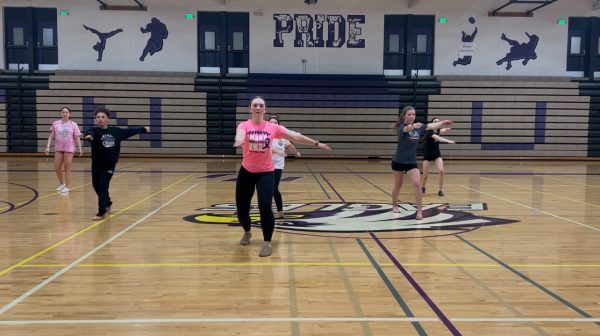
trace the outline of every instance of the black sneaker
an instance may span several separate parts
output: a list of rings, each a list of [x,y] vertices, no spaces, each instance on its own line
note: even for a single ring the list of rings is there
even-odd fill
[[[422,194],[425,194],[426,188],[424,187],[421,188]]]
[[[444,195],[443,191],[439,190],[441,191],[438,191],[438,196],[443,197]]]

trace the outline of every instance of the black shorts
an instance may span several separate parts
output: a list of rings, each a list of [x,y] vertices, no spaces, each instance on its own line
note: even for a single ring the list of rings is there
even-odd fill
[[[392,170],[406,173],[409,171],[413,169],[418,169],[418,167],[416,163],[407,164],[403,163],[399,163],[392,160],[391,164]]]
[[[437,154],[439,155],[425,155],[424,158],[425,161],[429,161],[433,162],[434,161],[438,158],[441,158],[441,155]]]

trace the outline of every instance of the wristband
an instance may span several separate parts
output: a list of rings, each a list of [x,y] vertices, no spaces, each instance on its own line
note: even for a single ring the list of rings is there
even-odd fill
[[[319,143],[321,143],[317,140],[314,145],[315,146],[319,146]]]

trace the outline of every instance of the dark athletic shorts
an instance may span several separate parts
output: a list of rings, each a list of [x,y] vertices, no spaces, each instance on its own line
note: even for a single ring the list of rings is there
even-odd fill
[[[406,173],[412,169],[418,168],[417,164],[416,163],[412,164],[408,164],[400,163],[393,161],[391,163],[392,170],[396,171],[400,171]]]

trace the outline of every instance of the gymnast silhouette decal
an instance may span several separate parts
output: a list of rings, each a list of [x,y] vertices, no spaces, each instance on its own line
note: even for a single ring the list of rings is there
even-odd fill
[[[539,39],[539,38],[536,34],[530,35],[526,32],[525,33],[529,40],[529,41],[525,43],[519,43],[518,41],[512,40],[506,37],[504,33],[501,35],[501,39],[509,43],[510,47],[511,46],[509,51],[504,58],[497,61],[497,65],[501,65],[503,63],[507,61],[506,70],[509,70],[512,66],[511,62],[522,59],[522,63],[525,67],[529,60],[534,60],[537,58],[537,54],[535,52]]]
[[[97,35],[100,40],[100,41],[95,44],[92,48],[98,52],[98,56],[97,61],[100,62],[102,61],[103,52],[106,47],[106,40],[111,37],[121,32],[123,32],[123,29],[117,29],[113,31],[106,33],[102,33],[95,29],[89,27],[85,25],[83,25],[84,28],[94,34]]]
[[[140,27],[141,33],[150,33],[150,37],[145,48],[144,49],[142,54],[139,59],[140,61],[144,61],[145,57],[149,54],[152,56],[153,54],[162,50],[163,46],[163,40],[168,38],[168,31],[166,25],[159,20],[153,16],[150,23],[147,24],[146,28]]]
[[[476,35],[478,31],[477,27],[475,27],[473,32],[469,35],[464,31],[462,31],[462,35],[461,40],[463,42],[461,46],[461,51],[460,49],[459,54],[463,54],[465,56],[459,58],[453,62],[453,66],[456,67],[456,65],[467,65],[471,63],[472,59],[472,55],[474,48],[474,40]],[[476,23],[475,22],[475,18],[471,17],[467,20],[472,24]],[[470,51],[467,51],[467,47],[469,47]]]

